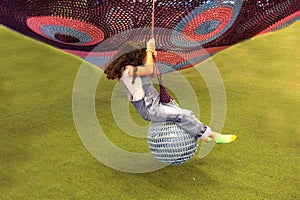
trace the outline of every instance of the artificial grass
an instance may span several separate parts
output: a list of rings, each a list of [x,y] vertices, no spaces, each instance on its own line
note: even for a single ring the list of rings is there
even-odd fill
[[[300,26],[299,21],[284,29],[248,40],[216,54],[213,58],[221,73],[226,90],[227,102],[227,111],[224,132],[235,132],[238,136],[237,142],[229,145],[216,145],[208,156],[200,160],[196,156],[183,165],[167,167],[155,172],[140,174],[126,173],[109,168],[91,156],[80,141],[74,125],[72,113],[72,90],[77,71],[83,62],[75,57],[1,27],[0,28],[0,53],[1,57],[0,88],[0,148],[1,162],[0,199],[7,199],[297,199],[299,186],[297,149],[299,145],[299,112],[300,108],[299,73]],[[115,82],[101,79],[95,98],[97,114],[100,123],[110,139],[120,147],[131,151],[142,152],[148,151],[146,140],[128,136],[118,128],[111,114],[110,95]],[[195,73],[195,69],[191,68],[181,72],[192,84],[200,100],[201,120],[209,124],[210,114],[210,100],[205,84]],[[132,119],[143,125],[147,124],[131,109]]]

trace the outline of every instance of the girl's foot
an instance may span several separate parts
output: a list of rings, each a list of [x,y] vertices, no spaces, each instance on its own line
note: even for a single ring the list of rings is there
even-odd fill
[[[215,143],[218,144],[225,144],[234,142],[236,140],[237,136],[233,134],[222,134],[214,132],[212,132],[211,136],[208,138],[204,140],[207,143],[213,141],[217,142]]]

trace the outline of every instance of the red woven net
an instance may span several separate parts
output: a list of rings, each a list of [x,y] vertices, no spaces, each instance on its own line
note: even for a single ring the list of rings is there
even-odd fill
[[[0,5],[0,23],[21,33],[76,55],[100,67],[106,64],[120,45],[130,39],[142,41],[147,41],[151,36],[152,8],[152,0],[72,0],[1,0]],[[162,73],[193,66],[207,58],[202,52],[203,48],[210,56],[232,45],[249,38],[284,27],[299,19],[300,13],[300,1],[296,0],[232,0],[228,1],[222,0],[155,0],[155,37],[158,48],[157,62],[169,67],[161,69]],[[133,35],[127,31],[136,29],[149,29]]]

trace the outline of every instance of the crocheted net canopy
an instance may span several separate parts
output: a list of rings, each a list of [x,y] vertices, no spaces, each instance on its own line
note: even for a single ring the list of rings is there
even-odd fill
[[[134,40],[146,42],[151,37],[152,5],[152,0],[71,0],[1,0],[0,5],[0,23],[23,34],[41,41],[78,56],[100,67],[106,64],[121,44],[128,40]],[[155,0],[155,37],[158,51],[157,62],[169,67],[171,71],[190,67],[202,61],[208,57],[232,45],[249,38],[285,27],[300,18],[300,1],[296,0],[169,0]],[[166,70],[162,73],[170,71]]]

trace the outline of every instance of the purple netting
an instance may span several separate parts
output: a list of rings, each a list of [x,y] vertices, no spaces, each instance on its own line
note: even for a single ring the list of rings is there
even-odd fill
[[[79,0],[75,1],[65,0],[1,0],[0,5],[0,23],[30,37],[37,39],[83,58],[99,66],[104,66],[121,44],[130,38],[146,42],[150,36],[152,0],[120,0],[116,1],[106,0]],[[169,67],[162,70],[163,73],[192,66],[200,62],[209,56],[243,40],[271,31],[281,28],[300,18],[300,0],[261,0],[257,1],[241,0],[217,0],[213,1],[209,0],[155,0],[155,38],[158,46],[169,51],[158,50],[157,62]],[[149,31],[142,31],[138,34],[132,35],[127,31],[142,28]],[[107,39],[120,34],[122,37],[116,37],[105,45],[100,46]]]

